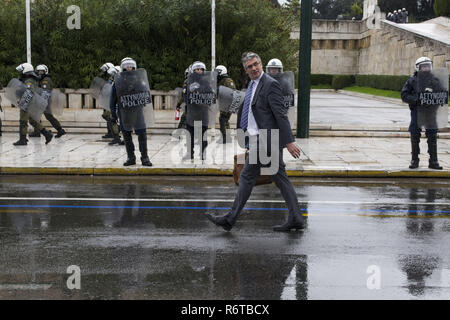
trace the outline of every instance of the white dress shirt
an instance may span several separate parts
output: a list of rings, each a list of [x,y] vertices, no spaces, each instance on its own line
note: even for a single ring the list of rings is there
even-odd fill
[[[252,136],[260,134],[259,133],[259,129],[253,114],[251,105],[252,105],[253,98],[260,80],[264,72],[263,70],[260,76],[260,77],[255,80],[250,80],[253,84],[252,92],[251,97],[249,109],[248,118],[248,124],[247,129],[248,133]],[[251,84],[252,83],[250,83],[249,88]]]

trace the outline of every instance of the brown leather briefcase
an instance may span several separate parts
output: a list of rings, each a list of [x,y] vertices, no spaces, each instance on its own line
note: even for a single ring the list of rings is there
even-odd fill
[[[234,155],[234,164],[233,175],[234,181],[236,185],[239,185],[239,182],[240,174],[243,168],[244,164],[238,164],[237,161],[238,155]],[[259,185],[270,184],[272,183],[272,177],[269,175],[259,175],[258,177],[255,185]],[[245,154],[245,160],[248,156],[248,152],[247,151]]]

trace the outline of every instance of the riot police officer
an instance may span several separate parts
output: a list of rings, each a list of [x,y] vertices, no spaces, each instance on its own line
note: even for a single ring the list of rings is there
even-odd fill
[[[203,161],[205,158],[205,151],[208,144],[207,140],[204,137],[209,125],[209,116],[213,117],[212,106],[215,101],[215,93],[211,81],[213,81],[215,86],[216,79],[212,79],[210,74],[206,74],[206,67],[204,63],[200,61],[197,61],[192,64],[192,73],[188,76],[187,97],[187,103],[186,128],[190,135],[190,144],[186,155],[184,155],[183,160],[194,159],[194,144],[195,122],[201,123],[201,135],[200,139],[202,142],[200,148],[200,156]]]
[[[36,72],[39,78],[39,86],[44,92],[43,96],[48,100],[50,99],[51,93],[53,89],[53,83],[51,78],[49,75],[49,70],[47,66],[42,64],[36,67]],[[45,117],[57,131],[55,138],[58,138],[67,133],[62,127],[60,123],[49,110],[48,107],[44,113]],[[35,128],[33,133],[28,136],[32,137],[40,137],[40,132]]]
[[[104,108],[102,115],[102,117],[107,123],[107,130],[108,130],[106,135],[102,136],[103,139],[113,138],[113,140],[108,144],[112,145],[117,144],[124,145],[120,138],[119,129],[117,122],[112,118],[111,111]],[[114,76],[118,71],[113,64],[108,62],[101,66],[100,71],[99,77],[100,77],[109,82],[112,83]]]
[[[112,87],[110,103],[111,114],[114,121],[120,120],[120,126],[123,133],[127,155],[127,161],[122,165],[127,166],[136,165],[136,158],[134,152],[135,149],[132,138],[132,129],[138,135],[139,147],[142,165],[147,166],[153,166],[148,156],[147,141],[147,134],[146,129],[148,125],[146,116],[147,112],[153,112],[152,107],[148,105],[151,100],[147,76],[145,69],[137,69],[137,62],[131,58],[127,57],[121,61],[121,73],[116,76]],[[139,103],[132,99],[138,96],[145,96],[145,98],[139,98]],[[145,73],[145,78],[138,78]],[[142,88],[135,88],[136,85],[140,85]],[[136,71],[141,71],[138,75]],[[145,102],[141,99],[147,99]]]
[[[215,69],[217,72],[217,86],[224,86],[230,88],[234,90],[236,89],[235,85],[231,77],[228,75],[226,67],[222,65],[218,65]],[[229,121],[232,113],[224,111],[220,111],[219,123],[220,125],[220,131],[222,135],[222,139],[217,140],[220,143],[226,143],[230,141],[231,137],[227,136],[227,129],[230,129]]]
[[[28,122],[40,132],[44,135],[47,144],[52,140],[53,136],[52,132],[46,130],[42,125],[30,117],[28,112],[20,109],[20,116],[19,127],[20,137],[18,141],[14,143],[15,146],[26,145],[28,141],[26,138],[27,132]],[[39,83],[39,78],[34,72],[34,67],[28,63],[24,63],[19,65],[16,69],[20,74],[19,80],[23,82],[28,89],[35,93],[37,92]]]
[[[411,111],[411,120],[409,128],[411,142],[412,156],[411,163],[409,167],[411,169],[418,168],[419,162],[420,146],[419,148],[421,133],[421,128],[418,123],[419,93],[420,95],[418,72],[431,72],[432,68],[432,61],[427,57],[422,57],[416,60],[414,75],[407,80],[402,89],[401,94],[402,100],[406,103],[408,103]],[[437,156],[437,134],[438,130],[436,126],[434,124],[425,130],[428,146],[428,152],[430,157],[429,162],[429,168],[440,170],[444,169],[439,164]],[[440,90],[439,80],[431,78],[433,84],[431,85],[436,91]]]

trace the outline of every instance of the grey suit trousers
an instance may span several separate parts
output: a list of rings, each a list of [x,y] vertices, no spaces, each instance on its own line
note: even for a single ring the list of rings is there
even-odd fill
[[[234,225],[250,196],[257,179],[261,172],[261,167],[263,166],[258,159],[257,164],[250,164],[249,161],[250,157],[248,157],[241,172],[238,190],[230,213],[226,217],[227,221],[232,225]],[[303,221],[303,217],[300,212],[300,208],[294,188],[288,177],[285,169],[285,165],[283,161],[283,150],[280,148],[279,157],[279,165],[278,172],[274,175],[272,175],[272,179],[280,191],[285,201],[289,211],[288,221]]]

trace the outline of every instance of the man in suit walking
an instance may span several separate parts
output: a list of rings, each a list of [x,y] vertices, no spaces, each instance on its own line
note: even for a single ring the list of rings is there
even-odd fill
[[[285,147],[294,158],[300,158],[300,149],[295,143],[290,124],[284,110],[281,86],[277,81],[263,72],[262,61],[256,53],[249,52],[242,55],[242,63],[250,79],[244,102],[239,110],[237,120],[237,127],[246,133],[246,147],[250,152],[240,176],[239,187],[231,211],[224,215],[218,217],[206,213],[206,217],[216,225],[221,227],[227,231],[231,230],[250,196],[257,179],[263,169],[267,169],[258,155],[257,161],[252,161],[252,154],[260,154],[259,149],[267,146],[266,152],[271,158],[271,166],[276,162],[277,167],[272,173],[272,179],[280,190],[289,210],[288,220],[282,225],[273,227],[273,231],[287,231],[304,228],[304,219],[301,213],[296,193],[286,173],[283,158],[283,151]],[[274,147],[275,141],[270,141],[274,134],[278,133],[278,142]],[[267,132],[267,140],[263,142],[265,138],[263,132]],[[274,153],[278,158],[274,162]],[[257,141],[257,143],[249,143],[249,141]],[[256,148],[257,153],[251,148]],[[279,150],[271,150],[274,148]]]

